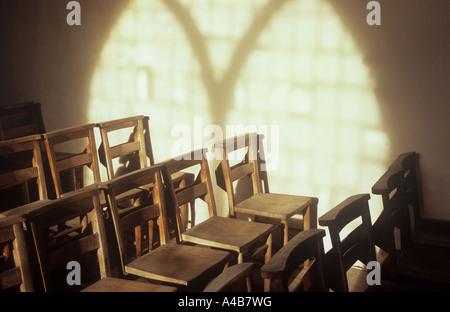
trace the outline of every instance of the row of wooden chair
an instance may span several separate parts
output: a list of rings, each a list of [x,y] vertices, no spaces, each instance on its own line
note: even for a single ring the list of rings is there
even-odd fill
[[[6,160],[1,170],[14,180],[4,179],[3,189],[8,185],[21,184],[22,192],[22,203],[32,205],[28,188],[31,180],[46,181],[45,172],[47,162],[53,183],[37,183],[39,190],[39,200],[49,199],[48,189],[53,186],[57,198],[70,191],[84,187],[82,167],[88,166],[94,183],[101,182],[99,163],[105,163],[108,174],[107,179],[111,179],[118,175],[154,164],[148,124],[149,118],[144,115],[95,124],[89,124],[55,131],[38,135],[28,136],[0,142],[1,153]],[[270,218],[279,220],[284,226],[284,244],[288,239],[288,219],[297,214],[301,214],[304,220],[303,229],[313,228],[317,227],[317,198],[268,193],[267,176],[259,170],[259,164],[248,154],[260,154],[260,136],[250,134],[224,141],[218,148],[222,149],[225,160],[229,159],[230,143],[242,149],[248,149],[243,161],[232,166],[226,161],[221,163],[222,170],[216,170],[219,183],[228,193],[230,216],[235,217],[237,213],[246,213],[261,218]],[[238,202],[234,184],[250,175],[254,196]],[[108,134],[119,129],[128,129],[132,134],[126,141],[112,146]],[[193,174],[176,172],[173,177],[177,186],[192,184],[194,180]],[[195,226],[195,206],[191,204],[190,219],[188,220],[186,206],[182,211],[184,228],[188,223]],[[98,126],[103,140],[97,154],[94,131]],[[77,144],[82,152],[67,152],[67,148],[57,149],[67,143]],[[7,214],[14,213],[10,206],[1,208]],[[22,153],[22,149],[30,151],[24,156],[15,157],[17,152]],[[124,165],[118,168],[113,161],[117,159]],[[42,156],[42,145],[39,141],[45,143],[45,152]],[[18,175],[12,171],[19,171],[26,174]],[[264,182],[264,194],[261,190]],[[20,175],[21,181],[17,180]]]
[[[254,265],[239,260],[237,266],[232,266],[205,288],[206,283],[219,274],[230,259],[230,253],[204,247],[216,247],[223,250],[234,250],[230,245],[214,246],[210,242],[233,236],[228,244],[237,244],[233,241],[251,240],[247,236],[255,233],[234,227],[238,233],[229,232],[230,226],[223,226],[216,220],[221,217],[213,217],[198,225],[200,235],[200,240],[189,245],[184,242],[168,243],[169,238],[166,213],[177,210],[164,209],[166,204],[170,203],[178,208],[183,204],[183,200],[190,196],[208,197],[208,183],[201,182],[184,189],[176,191],[171,180],[174,168],[184,169],[183,163],[192,163],[193,159],[181,160],[170,160],[162,164],[140,169],[103,183],[94,185],[68,194],[58,199],[40,203],[40,207],[23,212],[20,222],[25,222],[27,229],[31,230],[46,290],[54,290],[53,285],[65,285],[67,273],[60,266],[55,277],[64,279],[56,282],[50,278],[50,268],[58,264],[65,264],[77,258],[74,253],[94,250],[97,257],[94,262],[91,258],[83,259],[82,268],[93,268],[97,263],[100,267],[100,279],[84,290],[93,291],[137,290],[168,291],[175,289],[152,284],[146,286],[132,283],[129,278],[123,280],[111,277],[109,262],[112,256],[107,251],[111,244],[105,231],[104,216],[100,201],[101,191],[105,194],[112,217],[119,248],[122,271],[127,276],[143,277],[152,280],[205,291],[220,291],[227,288],[217,287],[225,282],[224,287],[229,287],[241,277],[245,277],[247,286],[251,284],[249,273]],[[288,273],[294,271],[306,261],[315,263],[313,268],[322,268],[324,230],[312,229],[301,232],[294,237],[261,268],[263,278],[271,282],[265,290],[287,290]],[[157,219],[161,245],[143,256],[137,258],[133,240],[130,245],[126,238],[127,230],[153,219]],[[322,218],[331,228],[334,222],[346,222],[350,211],[356,210],[364,212],[367,208],[368,194],[351,198]],[[119,211],[127,208],[118,206],[117,198],[122,194],[150,184],[154,185],[150,194],[130,203],[132,210],[120,216]],[[74,218],[79,221],[83,231],[71,233],[70,237],[63,236],[59,233],[51,237],[47,236],[49,228]],[[318,290],[326,290],[324,271],[311,269],[309,274],[312,287],[317,287],[315,280],[322,281]],[[273,225],[227,218],[223,218],[223,225],[229,220],[231,226],[235,220],[241,228],[259,226],[273,230]],[[209,221],[219,225],[209,230]],[[333,256],[332,262],[335,269],[336,260],[339,253]],[[194,162],[205,164],[203,158]],[[86,215],[90,216],[89,221],[84,220]],[[349,215],[354,218],[355,212]],[[88,277],[82,276],[83,281]]]
[[[227,139],[215,144],[223,160],[215,171],[217,184],[228,193],[229,217],[218,217],[205,148],[154,165],[147,115],[127,118],[12,139],[4,135],[5,141],[0,143],[0,154],[3,158],[0,188],[5,188],[10,184],[19,185],[26,204],[3,212],[2,228],[7,228],[6,242],[0,242],[5,265],[14,258],[22,266],[22,290],[30,289],[25,276],[31,270],[22,256],[24,248],[11,248],[24,240],[19,224],[25,225],[25,240],[32,241],[24,251],[36,252],[46,290],[52,290],[52,281],[47,280],[46,263],[67,263],[58,258],[78,249],[86,242],[88,251],[93,247],[98,259],[87,258],[86,269],[100,265],[99,281],[86,290],[172,291],[178,288],[211,291],[231,290],[242,280],[250,288],[254,265],[246,262],[262,254],[261,275],[266,281],[265,290],[284,291],[296,289],[301,285],[303,289],[349,291],[346,273],[357,259],[365,263],[376,260],[375,245],[389,253],[391,278],[395,279],[406,272],[413,272],[418,277],[446,282],[449,275],[436,259],[448,260],[448,226],[444,221],[423,220],[420,213],[422,201],[417,157],[415,153],[402,154],[372,188],[372,192],[383,197],[383,211],[372,227],[369,209],[369,193],[351,196],[326,214],[317,218],[317,198],[269,193],[267,174],[259,169],[263,161],[262,135],[248,134]],[[207,202],[209,218],[197,224],[195,220],[195,199]],[[58,199],[48,199],[44,161],[48,161]],[[80,143],[82,154],[57,150],[59,144],[86,138],[88,143]],[[294,215],[302,215],[302,231],[293,237],[289,236],[289,222]],[[112,145],[108,133],[129,127],[126,141]],[[82,185],[82,177],[77,168],[88,166],[93,174],[94,186]],[[328,227],[332,244],[331,250],[324,254],[322,241],[326,231],[317,228],[317,220],[321,226]],[[282,228],[282,248],[273,255],[272,236],[278,228]],[[236,193],[236,185],[246,179],[251,186],[251,194],[243,198]],[[344,239],[340,238],[341,230],[356,218],[363,221]],[[244,149],[244,158],[231,164],[229,152]],[[38,202],[31,203],[29,186],[37,186],[39,197]],[[400,229],[402,242],[400,251],[395,245],[394,227]],[[106,166],[108,175],[107,181],[100,181],[99,162]],[[100,129],[102,140],[98,153],[93,133],[96,128]],[[412,263],[427,254],[428,264],[413,268]],[[253,215],[256,223],[236,218],[237,214]],[[67,241],[73,244],[58,252],[48,260],[49,255]],[[207,284],[233,261],[239,263],[229,268],[205,288]],[[149,278],[154,283],[134,284],[137,277]],[[65,186],[60,175],[70,172],[69,186]],[[415,224],[409,223],[409,207],[414,207]],[[111,274],[115,262],[119,264],[119,274]],[[113,164],[117,157],[124,168],[119,169]],[[19,276],[21,270],[15,269],[6,274]],[[24,183],[29,178],[37,179],[38,183]],[[55,276],[67,277],[67,270],[62,273]],[[56,284],[68,285],[66,279]],[[41,154],[43,143],[47,153]],[[175,272],[182,278],[170,276]],[[18,170],[13,173],[7,171],[13,168]],[[15,239],[10,233],[19,233]]]
[[[167,209],[168,223],[173,222],[176,227],[176,237],[178,245],[197,244],[234,252],[238,255],[237,262],[241,264],[248,258],[256,254],[265,254],[263,262],[268,262],[272,252],[272,234],[278,227],[271,219],[277,219],[283,226],[283,245],[288,246],[288,220],[297,213],[303,214],[304,223],[303,231],[317,227],[317,198],[268,193],[267,176],[259,170],[262,160],[259,156],[262,151],[261,136],[254,134],[247,134],[218,142],[216,148],[220,150],[223,159],[216,171],[217,183],[228,192],[230,216],[234,218],[238,212],[254,215],[257,222],[250,222],[238,219],[217,216],[205,148],[161,163],[167,172],[163,176],[163,180],[167,181],[165,194],[172,194],[165,200],[177,209]],[[100,193],[100,207],[107,205],[112,218],[117,223],[128,215],[134,215],[140,202],[149,194],[155,192],[154,182],[149,180],[147,184],[134,181],[143,169],[139,166],[122,176],[116,177],[113,171],[109,171],[110,179],[103,184],[104,204]],[[54,147],[62,142],[84,136],[93,138],[92,132],[95,126],[103,125],[87,125],[46,133],[41,136],[49,153],[48,158],[56,187],[61,184],[56,177],[60,171],[72,169],[70,165],[81,166],[88,164],[92,170],[96,171],[95,145],[88,139],[88,147],[80,154],[70,154],[55,164]],[[131,125],[133,132],[132,139],[121,145],[111,148],[107,139],[102,140],[105,160],[123,155],[119,151],[128,150],[131,145],[137,151],[136,146],[146,146],[146,144],[136,144],[139,130],[146,128],[138,123],[149,119],[144,116],[135,117],[104,123],[110,132],[120,128],[117,123]],[[199,224],[192,222],[190,228],[182,219],[181,209],[188,203],[193,203],[196,198],[202,198],[208,205],[210,218]],[[243,177],[249,177],[253,188],[253,195],[240,202],[236,200],[233,183],[237,182]],[[181,172],[194,166],[199,167],[197,174],[191,175],[190,183],[178,184],[174,183],[173,179],[185,175]],[[239,148],[246,149],[244,159],[232,165],[229,162],[229,152]],[[170,238],[170,227],[161,225],[158,221],[160,243],[164,245]],[[32,216],[34,211],[43,209],[30,209],[29,204],[8,212],[4,215],[17,214]],[[157,214],[148,212],[140,212],[139,223],[144,215],[149,215],[148,236],[151,238],[154,225],[151,220],[156,218]],[[132,187],[127,188],[119,187],[120,191],[111,191],[114,179],[121,181],[128,180]],[[125,247],[120,245],[127,237],[121,237],[120,230],[115,229],[120,251],[124,255]],[[56,205],[54,201],[43,198],[34,206]],[[58,231],[51,239],[59,239],[68,233],[77,233],[67,229],[62,232]],[[134,199],[129,210],[123,205],[130,197]],[[136,245],[136,256],[141,254],[135,237],[132,243]],[[121,260],[123,272],[127,274],[126,260]],[[38,141],[38,136],[16,139],[21,142],[29,138]],[[67,197],[63,189],[59,194],[59,198]],[[149,250],[153,248],[152,238],[148,245]],[[58,225],[68,220],[58,219]],[[40,145],[35,142],[33,146],[38,149]],[[120,207],[116,212],[110,207]],[[85,223],[76,229],[87,227]],[[39,182],[46,180],[40,176]],[[102,137],[106,139],[106,134],[102,133]],[[47,224],[46,235],[50,226]],[[130,221],[134,228],[136,224]],[[110,192],[117,193],[112,196]],[[75,219],[71,214],[70,219]],[[317,237],[323,234],[313,235]]]
[[[23,192],[25,205],[2,211],[2,216],[32,216],[35,211],[43,211],[42,206],[57,205],[48,197],[41,143],[45,144],[46,154],[58,199],[67,198],[74,189],[90,189],[75,179],[80,176],[74,173],[77,168],[88,166],[93,173],[95,186],[99,183],[98,165],[93,131],[95,127],[99,127],[102,137],[103,153],[99,153],[108,170],[108,183],[115,180],[117,171],[112,170],[112,159],[119,157],[132,156],[125,162],[128,167],[126,171],[136,174],[128,179],[135,179],[138,171],[147,166],[146,161],[141,159],[150,155],[150,166],[154,163],[151,152],[147,153],[146,148],[151,151],[151,147],[148,126],[148,116],[136,116],[104,123],[84,125],[42,134],[10,139],[0,143],[0,150],[4,161],[2,167],[2,189],[12,185],[20,185]],[[183,209],[169,212],[171,218],[169,222],[176,223],[178,243],[187,242],[195,243],[199,241],[204,245],[236,252],[238,256],[238,262],[242,262],[244,257],[255,251],[266,254],[265,259],[270,258],[272,233],[278,227],[271,223],[250,222],[217,216],[207,161],[205,157],[205,149],[194,155],[201,155],[197,162],[166,161],[165,166],[171,173],[164,178],[171,181],[169,191],[177,195],[172,197],[182,202],[182,207],[187,205],[186,198],[192,191],[185,186],[193,186],[194,197],[190,201],[191,205],[196,198],[203,198],[208,204],[210,218],[196,227],[193,219],[189,229],[178,213]],[[155,191],[153,181],[145,185],[135,186],[113,198],[120,207],[118,213],[121,219],[134,213],[141,200]],[[243,147],[248,149],[247,155],[240,165],[245,165],[245,161],[251,163],[244,166],[244,176],[248,176],[253,171],[258,183],[264,180],[264,174],[258,174],[259,167],[248,154],[253,153],[256,146],[249,144],[258,142],[253,134],[236,139],[238,143],[243,142]],[[296,212],[301,212],[308,216],[313,214],[305,211],[317,209],[317,199],[307,200],[300,197],[300,207],[288,207],[287,211],[276,215],[283,223]],[[52,236],[48,236],[50,225],[47,224],[45,240],[60,240],[66,235],[82,234],[87,223],[83,220],[84,224],[69,228],[62,226]],[[56,151],[56,145],[82,138],[87,139],[86,148],[80,153]],[[126,127],[134,129],[128,142],[113,146],[109,142],[108,133]],[[107,191],[100,195],[100,207],[110,209],[105,212],[115,218]],[[153,246],[153,220],[157,217],[153,214],[148,223],[148,230],[149,251]],[[158,223],[161,244],[167,243],[169,228]],[[39,200],[33,202],[28,189],[30,185],[38,185]],[[65,172],[72,172],[70,185],[66,190],[60,176]],[[194,182],[194,175],[180,171],[198,164],[200,169]],[[241,171],[235,167],[232,176],[224,169],[224,176],[228,176],[227,184],[239,179],[235,173]],[[224,231],[213,237],[202,237],[210,227]],[[140,234],[135,230],[136,255],[141,255],[137,239]],[[315,218],[305,218],[308,222],[305,227],[314,226]],[[133,199],[131,207],[127,209],[123,207],[128,199]],[[225,140],[224,151],[228,152],[229,141]],[[139,156],[140,165],[136,167],[132,165]],[[22,153],[26,151],[30,152],[23,155],[11,155],[17,152]],[[58,226],[68,221],[60,218]],[[221,163],[225,169],[230,167],[228,163]],[[261,187],[254,184],[259,192]],[[37,183],[29,183],[34,178]],[[69,219],[74,223],[74,215]],[[230,215],[234,217],[235,213],[230,211]],[[265,179],[266,191],[269,190]],[[120,248],[120,237],[117,233]],[[267,208],[263,215],[267,215]],[[125,174],[121,179],[127,178]]]
[[[450,280],[450,230],[450,221],[436,220],[424,218],[424,203],[423,199],[419,165],[419,155],[413,151],[398,156],[385,173],[373,186],[372,192],[382,197],[384,209],[374,225],[374,236],[376,244],[389,253],[389,274],[391,280],[396,281],[410,280],[431,283],[433,288],[449,290]]]
[[[370,194],[353,195],[319,218],[319,225],[328,227],[333,248],[324,254],[322,244],[323,230],[311,230],[300,233],[270,259],[261,269],[263,276],[272,280],[273,290],[292,291],[297,284],[298,278],[292,278],[292,274],[304,260],[311,256],[316,260],[314,278],[309,280],[315,282],[310,289],[342,291],[349,291],[349,282],[346,274],[356,261],[360,261],[364,264],[380,259],[376,254],[376,246],[388,253],[387,260],[380,264],[380,284],[367,285],[365,290],[372,291],[424,290],[450,290],[450,248],[450,225],[449,221],[427,219],[423,217],[424,205],[420,175],[418,153],[408,152],[398,156],[372,188],[372,193],[382,197],[383,210],[372,226],[369,208]],[[341,238],[341,230],[354,220],[361,218],[361,223],[346,236]]]

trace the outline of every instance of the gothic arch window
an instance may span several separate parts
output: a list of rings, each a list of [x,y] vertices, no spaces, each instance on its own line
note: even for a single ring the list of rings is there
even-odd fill
[[[171,157],[171,147],[179,138],[174,136],[173,129],[178,125],[185,125],[194,130],[194,120],[201,120],[202,126],[217,124],[225,129],[226,125],[254,125],[266,130],[267,152],[278,159],[276,166],[269,173],[271,191],[316,196],[320,198],[319,215],[350,195],[361,192],[369,192],[373,183],[384,171],[390,142],[383,129],[370,75],[352,39],[326,0],[165,0],[161,1],[133,0],[125,10],[110,35],[93,78],[89,113],[91,121],[107,120],[135,114],[150,115],[152,139],[157,161]],[[192,148],[207,141],[207,137],[191,139]]]

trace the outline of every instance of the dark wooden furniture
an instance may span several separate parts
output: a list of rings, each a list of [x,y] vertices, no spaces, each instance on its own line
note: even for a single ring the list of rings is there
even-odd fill
[[[327,282],[328,287],[334,291],[349,292],[349,286],[347,277],[347,273],[354,264],[359,260],[365,265],[372,261],[376,261],[376,257],[374,241],[372,237],[372,225],[370,215],[369,204],[370,194],[359,194],[348,198],[319,218],[319,225],[328,227],[330,237],[332,244],[332,248],[325,254],[325,262]],[[342,231],[349,225],[348,234]],[[355,220],[361,224],[350,224]]]
[[[376,243],[389,254],[390,276],[392,280],[399,280],[403,278],[410,278],[433,282],[450,284],[450,248],[428,244],[422,244],[415,241],[412,234],[408,195],[405,185],[404,174],[403,170],[388,169],[385,173],[374,185],[372,188],[373,193],[382,197],[383,205],[383,210],[374,225],[374,234]]]
[[[35,134],[41,134],[45,132],[45,128],[41,110],[41,104],[36,102],[26,102],[0,106],[0,140],[5,140],[12,139]]]
[[[412,239],[417,243],[428,245],[438,246],[450,248],[450,221],[425,218],[424,213],[425,208],[424,204],[419,161],[419,155],[414,152],[401,153],[390,166],[389,170],[402,170],[404,177],[404,186],[407,193],[407,199],[412,211],[410,214],[413,221],[411,225],[412,235]]]
[[[245,262],[247,263],[235,264],[228,268],[207,285],[203,292],[244,292],[242,291],[250,292],[254,292],[254,287],[252,275],[254,270],[254,263]]]
[[[309,229],[301,232],[297,234],[272,257],[261,269],[261,274],[263,278],[270,281],[270,290],[278,292],[292,292],[301,290],[305,291],[328,291],[325,279],[324,270],[324,253],[323,238],[326,232],[322,229]]]

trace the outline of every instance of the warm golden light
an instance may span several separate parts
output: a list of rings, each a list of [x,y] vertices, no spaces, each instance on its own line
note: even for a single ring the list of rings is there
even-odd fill
[[[149,115],[153,147],[157,162],[170,157],[173,145],[179,138],[172,131],[178,126],[186,126],[194,132],[194,120],[201,120],[203,127],[200,132],[204,137],[199,139],[192,136],[185,146],[195,148],[208,141],[204,127],[217,124],[225,130],[226,125],[266,127],[267,153],[278,156],[278,165],[269,174],[269,181],[272,192],[319,196],[319,216],[347,197],[356,193],[370,192],[372,185],[385,169],[389,145],[388,137],[382,129],[382,123],[369,72],[351,38],[328,3],[320,0],[263,1],[259,0],[182,0],[166,0],[162,1],[134,0],[128,6],[112,31],[93,79],[91,92],[90,121],[114,119],[137,114]],[[219,209],[226,209],[224,205],[219,204]],[[273,129],[278,129],[278,134],[274,135]]]

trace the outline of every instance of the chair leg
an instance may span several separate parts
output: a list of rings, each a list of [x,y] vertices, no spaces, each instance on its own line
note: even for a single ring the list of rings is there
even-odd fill
[[[312,198],[312,201],[310,205],[306,210],[303,215],[303,230],[316,229],[317,227],[317,223],[318,215],[317,217],[318,211],[318,198]]]
[[[265,255],[264,263],[267,263],[270,259],[272,256],[273,235],[274,234],[270,233],[266,241],[267,247],[268,245]],[[265,292],[269,292],[271,287],[271,283],[270,279],[264,279],[264,290]]]
[[[284,226],[283,231],[283,246],[287,244],[289,240],[289,231],[288,220],[281,220],[281,222],[283,225]]]
[[[155,224],[154,220],[149,220],[148,223],[148,237],[149,251],[153,250],[154,238],[154,232]]]
[[[136,252],[137,256],[141,256],[142,254],[142,228],[141,226],[137,226],[136,228],[135,226],[135,236]]]
[[[238,255],[238,259],[237,260],[238,264],[240,264],[244,262],[243,255],[243,254],[241,251]]]

